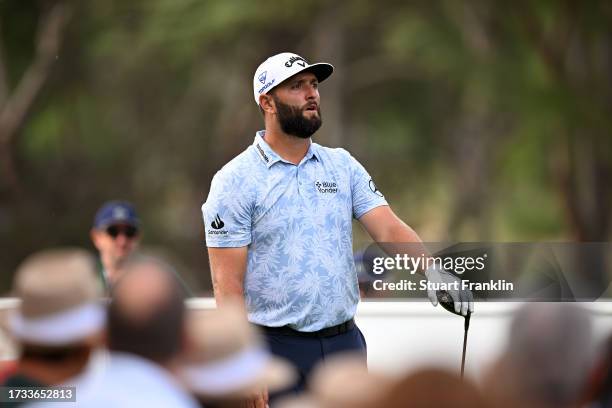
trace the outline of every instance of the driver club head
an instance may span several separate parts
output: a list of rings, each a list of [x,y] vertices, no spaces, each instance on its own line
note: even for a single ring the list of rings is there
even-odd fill
[[[443,308],[452,313],[458,315],[462,317],[468,317],[470,314],[469,310],[466,316],[464,316],[459,312],[455,312],[454,302],[452,298],[448,292],[443,290],[437,290],[436,294],[438,301],[442,306]]]

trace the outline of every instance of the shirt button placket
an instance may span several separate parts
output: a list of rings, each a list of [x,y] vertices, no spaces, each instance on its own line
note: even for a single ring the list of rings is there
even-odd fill
[[[298,190],[301,196],[305,196],[304,186],[303,175],[301,170],[304,170],[299,165],[296,170],[296,176],[298,184]]]

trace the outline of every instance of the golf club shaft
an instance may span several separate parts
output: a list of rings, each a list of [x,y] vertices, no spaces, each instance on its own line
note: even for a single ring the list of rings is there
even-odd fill
[[[465,316],[464,331],[464,335],[463,348],[461,366],[461,378],[463,379],[464,375],[465,359],[467,342],[467,338],[469,326],[470,318],[471,313],[469,313]]]

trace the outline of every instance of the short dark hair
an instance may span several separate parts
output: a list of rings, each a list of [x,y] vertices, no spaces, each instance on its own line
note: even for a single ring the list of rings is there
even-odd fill
[[[146,315],[134,317],[124,311],[121,303],[112,298],[108,311],[107,329],[108,333],[108,346],[110,350],[131,353],[162,364],[178,354],[181,349],[183,337],[183,331],[186,311],[184,302],[185,298],[182,288],[176,279],[162,263],[154,262],[167,274],[169,285],[168,289],[169,293],[161,302],[151,306],[155,308]],[[140,262],[131,262],[131,267]],[[148,259],[141,262],[152,262]]]

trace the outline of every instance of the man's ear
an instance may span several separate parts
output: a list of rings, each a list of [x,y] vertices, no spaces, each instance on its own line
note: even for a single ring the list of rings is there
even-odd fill
[[[90,238],[95,247],[98,248],[97,235],[100,232],[94,228],[93,227],[90,231]]]
[[[259,102],[262,109],[264,111],[268,113],[272,114],[276,113],[276,109],[272,96],[267,94],[261,94],[259,97]]]

